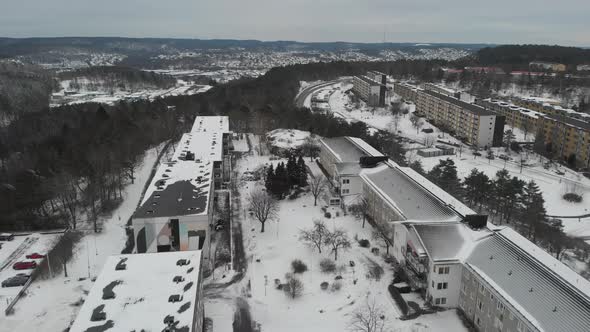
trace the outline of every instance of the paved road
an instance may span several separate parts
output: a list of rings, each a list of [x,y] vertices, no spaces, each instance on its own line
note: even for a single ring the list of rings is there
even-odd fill
[[[304,107],[304,103],[308,96],[315,92],[316,91],[328,86],[339,83],[347,81],[347,79],[337,79],[339,80],[335,80],[317,84],[313,85],[311,85],[303,89],[296,97],[294,102],[297,107]]]

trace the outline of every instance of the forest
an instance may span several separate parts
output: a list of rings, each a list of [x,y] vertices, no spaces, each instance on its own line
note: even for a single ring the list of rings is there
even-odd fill
[[[57,75],[60,80],[70,80],[69,84],[65,89],[78,90],[106,91],[121,90],[126,90],[131,91],[148,88],[155,89],[164,89],[174,87],[177,80],[170,76],[123,66],[94,66],[92,67],[82,68],[71,71],[62,72]]]

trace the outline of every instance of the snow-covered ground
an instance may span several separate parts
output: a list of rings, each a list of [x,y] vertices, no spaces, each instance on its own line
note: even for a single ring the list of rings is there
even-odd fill
[[[260,223],[246,213],[248,193],[261,190],[262,183],[250,181],[239,185],[242,208],[241,216],[248,266],[246,274],[240,285],[233,285],[225,295],[216,295],[205,302],[207,316],[213,319],[213,331],[218,332],[232,332],[229,321],[234,320],[229,308],[234,307],[236,297],[244,297],[249,305],[253,320],[261,326],[262,331],[345,331],[349,325],[351,314],[355,309],[364,305],[368,299],[375,302],[387,317],[388,331],[466,331],[454,310],[421,316],[413,320],[399,321],[400,312],[386,289],[393,276],[392,268],[379,256],[373,255],[368,248],[361,248],[353,238],[368,239],[372,242],[370,224],[363,228],[360,221],[349,215],[345,216],[337,209],[330,209],[333,218],[325,218],[321,208],[325,201],[321,200],[314,206],[313,197],[309,192],[297,199],[281,201],[277,221],[267,222],[264,233],[260,233]],[[314,220],[324,220],[329,229],[343,228],[352,240],[352,248],[347,251],[339,251],[337,263],[339,272],[322,273],[319,266],[320,259],[335,257],[326,247],[321,254],[299,241],[300,230],[311,227]],[[285,282],[285,274],[291,272],[291,262],[295,259],[301,259],[307,266],[309,271],[296,275],[304,284],[303,294],[299,298],[293,299],[275,287],[275,279]],[[264,164],[280,162],[271,156],[255,153],[243,156],[238,162],[237,169],[238,173],[258,168]],[[383,267],[385,272],[379,281],[367,277],[368,267],[374,264]],[[328,290],[321,290],[320,284],[325,281],[331,285]],[[341,290],[329,290],[334,283],[341,284]],[[336,276],[341,276],[343,280],[335,281]],[[349,261],[355,261],[355,266],[351,267]]]
[[[199,85],[192,82],[178,79],[175,87],[167,89],[145,89],[133,91],[123,90],[118,89],[111,91],[106,91],[102,89],[95,90],[89,89],[83,83],[79,90],[73,91],[69,88],[70,80],[65,80],[60,82],[61,90],[52,94],[51,106],[53,107],[65,104],[75,104],[91,102],[96,103],[102,103],[112,105],[121,100],[138,100],[143,99],[152,100],[162,97],[184,95],[191,95],[206,92],[213,86],[205,85]]]
[[[91,279],[96,277],[100,272],[107,257],[114,254],[120,254],[126,242],[125,224],[135,210],[141,196],[144,186],[148,179],[157,159],[157,149],[153,148],[147,151],[140,166],[136,170],[136,179],[134,183],[126,186],[123,193],[124,199],[120,206],[112,212],[111,216],[104,216],[100,222],[103,226],[101,233],[87,233],[74,249],[75,255],[67,265],[68,277],[66,278],[61,274],[51,279],[43,280],[37,280],[31,284],[25,297],[20,300],[14,308],[14,315],[4,316],[4,310],[0,314],[0,331],[64,331],[74,319],[80,307],[73,304],[85,297],[92,286]]]
[[[293,129],[277,129],[267,133],[266,137],[271,145],[283,149],[294,149],[300,147],[305,143],[306,138],[310,136],[310,134],[308,131],[304,131]]]

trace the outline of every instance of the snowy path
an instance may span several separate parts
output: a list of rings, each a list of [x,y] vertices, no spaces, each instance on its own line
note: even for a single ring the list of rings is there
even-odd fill
[[[28,290],[27,296],[19,301],[12,316],[1,317],[0,332],[19,331],[62,331],[69,326],[77,314],[79,307],[73,304],[84,298],[93,285],[88,276],[94,277],[100,272],[107,257],[111,255],[120,254],[126,242],[125,225],[133,213],[141,195],[144,185],[148,179],[153,166],[157,159],[156,149],[151,149],[146,152],[141,165],[137,168],[135,183],[127,185],[123,192],[124,200],[110,217],[104,217],[101,221],[103,228],[102,232],[97,234],[92,233],[88,234],[79,242],[74,250],[76,254],[68,264],[68,279],[61,275],[57,276],[52,279],[35,281]]]

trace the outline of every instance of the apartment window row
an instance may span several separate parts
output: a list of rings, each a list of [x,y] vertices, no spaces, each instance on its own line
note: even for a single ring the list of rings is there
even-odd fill
[[[447,299],[444,297],[440,298],[436,298],[435,301],[435,305],[443,305],[447,303]]]
[[[438,267],[438,274],[449,274],[450,272],[450,267]],[[437,271],[437,267],[435,266],[433,270],[433,272],[435,272]]]
[[[349,184],[350,183],[350,179],[343,179],[342,182],[344,184]]]

